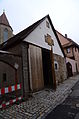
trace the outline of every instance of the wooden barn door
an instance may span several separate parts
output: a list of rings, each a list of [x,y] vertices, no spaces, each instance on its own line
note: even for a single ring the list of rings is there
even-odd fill
[[[43,73],[42,60],[42,53],[41,48],[31,45],[29,45],[29,65],[30,79],[30,85],[32,90],[34,90],[32,91],[36,90],[34,91],[42,89],[44,86],[43,77]]]

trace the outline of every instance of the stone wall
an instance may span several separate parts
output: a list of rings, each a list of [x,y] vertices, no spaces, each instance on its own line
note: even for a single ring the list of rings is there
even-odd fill
[[[19,84],[22,83],[22,68],[20,64],[21,64],[21,57],[19,57],[15,55],[3,53],[1,54],[0,55],[0,90],[2,88],[11,86],[17,84],[15,83]],[[16,91],[15,95],[17,93],[17,96],[22,95],[23,95],[23,91],[22,90],[18,90],[18,94],[17,91]],[[15,64],[19,65],[18,66],[17,70],[16,71]],[[11,96],[11,93],[10,94]],[[13,93],[12,94],[13,96]]]
[[[67,79],[67,71],[66,67],[65,58],[62,57],[56,54],[54,54],[54,60],[57,64],[57,71],[55,68],[56,81],[57,84],[61,83],[65,80]]]
[[[0,89],[4,87],[8,87],[8,86],[16,84],[15,83],[15,71],[11,66],[6,63],[5,63],[2,61],[0,61]],[[4,80],[3,76],[4,72],[6,75],[6,80]]]
[[[8,48],[8,51],[11,52],[19,57],[21,57],[21,64],[20,62],[21,70],[21,75],[22,73],[21,77],[22,75],[22,81],[21,79],[22,85],[23,94],[26,98],[28,91],[29,93],[29,77],[28,73],[29,75],[28,68],[28,63],[29,65],[28,60],[28,44],[26,42],[22,42],[20,43],[15,45],[15,46]]]
[[[23,74],[21,73],[22,71],[21,71],[21,65],[20,64],[21,64],[21,57],[15,56],[11,54],[5,54],[3,53],[3,54],[0,54],[0,72],[2,72],[3,71],[5,73],[5,72],[8,72],[8,75],[12,74],[12,72],[15,72],[15,64],[18,64],[18,69],[17,69],[17,72],[18,74],[17,74],[17,77],[18,77],[18,82],[17,83],[20,83],[22,79],[22,76],[21,75]],[[11,85],[9,84],[9,79],[11,84],[13,84],[15,79],[13,81],[13,77],[15,76],[15,73],[13,73],[13,75],[12,76],[9,76],[9,78],[8,78],[8,82],[6,82],[6,85],[8,83],[8,85]],[[1,75],[0,75],[1,76]],[[14,75],[14,76],[13,75]],[[1,79],[0,80],[1,80]],[[2,85],[3,85],[3,84]]]
[[[17,45],[16,43],[13,47],[10,47],[6,50],[10,52],[11,52],[16,55],[22,57],[22,44],[21,43]]]
[[[24,86],[23,85],[24,89],[24,95],[26,98],[29,91],[29,71],[28,66],[29,68],[28,64],[29,66],[28,57],[28,44],[24,42],[23,44],[22,42],[22,62],[23,72],[23,76],[24,84],[23,82]]]
[[[28,91],[29,93],[29,81],[28,68],[28,46],[26,42],[21,42],[20,44],[16,45],[15,46],[8,49],[8,51],[12,52],[12,53],[16,54],[16,55],[21,57],[21,62],[20,67],[21,65],[22,80],[21,79],[22,85],[23,94],[26,98]]]

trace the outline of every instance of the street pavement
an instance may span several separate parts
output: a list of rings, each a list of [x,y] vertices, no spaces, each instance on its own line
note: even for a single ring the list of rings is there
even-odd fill
[[[71,89],[79,80],[79,75],[72,77],[66,80],[61,84],[57,87],[56,91],[55,91],[51,89],[45,89],[36,93],[33,93],[33,96],[27,100],[17,105],[18,104],[15,104],[12,106],[3,110],[0,110],[0,119],[45,119],[45,117],[49,119],[52,119],[52,115],[51,117],[49,114],[55,107],[63,102],[61,109],[61,113],[63,113],[65,111],[65,105],[66,107],[65,103],[67,102],[64,101],[68,96],[71,92],[72,91]],[[73,112],[69,112],[69,115],[74,115],[74,113]],[[79,119],[76,117],[79,117],[79,113],[78,112],[75,119]],[[76,104],[76,105],[78,109],[79,103]],[[75,90],[75,88],[73,88],[73,92],[76,93],[74,92]],[[72,92],[72,96],[71,94],[72,98],[74,94]],[[70,109],[68,104],[67,107],[69,109]],[[66,119],[70,119],[72,118],[68,118]],[[70,105],[71,100],[69,103]],[[77,94],[77,93],[75,94],[76,96]],[[50,117],[50,118],[48,117],[49,115]],[[78,90],[76,91],[78,92]],[[64,108],[62,108],[63,106]],[[58,117],[57,119],[59,119]],[[65,119],[64,117],[63,119]]]
[[[79,119],[79,80],[72,89],[72,91],[68,97],[67,97],[63,103],[59,105],[53,110],[51,111],[53,112],[49,113],[45,119]]]

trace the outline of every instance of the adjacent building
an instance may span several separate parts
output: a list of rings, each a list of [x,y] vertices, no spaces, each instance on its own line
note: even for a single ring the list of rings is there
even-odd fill
[[[57,30],[57,34],[61,43],[62,46],[65,54],[66,56],[66,63],[68,72],[68,76],[71,76],[78,73],[79,71],[79,45],[76,43],[71,39],[67,37],[67,35],[66,33],[64,37],[61,33],[60,34]]]

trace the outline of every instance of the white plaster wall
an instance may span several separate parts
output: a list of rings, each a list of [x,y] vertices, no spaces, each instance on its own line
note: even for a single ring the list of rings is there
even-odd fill
[[[50,24],[50,28],[46,27],[46,21],[48,21],[48,18],[47,18],[38,26],[37,27],[37,28],[32,31],[24,40],[25,41],[31,43],[32,43],[43,48],[49,49],[50,51],[51,47],[45,42],[45,35],[49,34],[52,38],[54,42],[53,51],[54,53],[59,55],[63,57],[64,57],[59,45],[55,36],[52,30],[51,26]]]

